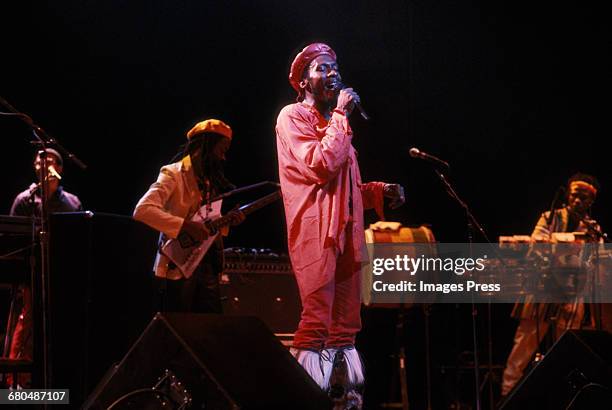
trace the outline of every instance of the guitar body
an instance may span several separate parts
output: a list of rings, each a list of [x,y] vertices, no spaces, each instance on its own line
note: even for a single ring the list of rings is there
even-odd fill
[[[194,271],[200,263],[214,242],[220,234],[218,229],[229,224],[232,220],[226,216],[221,216],[221,210],[222,200],[214,201],[210,206],[205,205],[192,217],[192,221],[205,224],[211,234],[207,239],[199,243],[195,242],[188,236],[184,237],[180,236],[176,239],[170,239],[163,244],[160,251],[172,261],[182,273],[187,278],[191,277]],[[246,215],[271,203],[280,198],[280,192],[277,191],[238,209]]]
[[[171,260],[183,274],[187,278],[191,277],[194,271],[200,263],[220,233],[215,234],[210,236],[205,240],[199,243],[191,241],[190,240],[191,246],[183,247],[180,240],[170,239],[161,247],[161,252]]]
[[[170,239],[163,244],[160,251],[172,261],[187,279],[190,277],[205,255],[219,235],[218,231],[212,231],[215,232],[205,240],[199,243],[194,241],[187,235],[181,235],[176,239]],[[191,220],[195,222],[206,224],[208,226],[214,226],[210,223],[221,218],[221,212],[222,200],[214,202],[209,206],[207,205],[202,206],[194,215]]]

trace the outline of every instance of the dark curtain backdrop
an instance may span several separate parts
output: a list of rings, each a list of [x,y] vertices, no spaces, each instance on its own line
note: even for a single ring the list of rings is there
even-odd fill
[[[351,119],[364,179],[397,182],[405,185],[408,202],[402,209],[388,214],[388,218],[410,224],[429,223],[440,241],[465,241],[464,214],[446,194],[428,164],[410,158],[407,153],[413,145],[452,163],[451,179],[493,240],[504,234],[529,234],[541,211],[547,209],[558,186],[577,170],[596,174],[604,185],[593,213],[605,228],[610,226],[609,155],[604,146],[609,134],[609,27],[602,11],[594,5],[456,1],[435,2],[419,1],[352,2],[220,1],[80,1],[12,3],[2,14],[2,96],[34,120],[90,166],[85,172],[68,163],[65,167],[65,188],[79,195],[88,209],[129,215],[162,164],[167,163],[193,123],[212,115],[232,125],[235,133],[226,172],[238,186],[277,177],[274,124],[279,109],[295,98],[286,78],[295,51],[312,40],[326,41],[336,50],[345,82],[358,90],[372,119],[369,123],[356,116]],[[26,127],[14,119],[0,118],[3,187],[0,202],[1,213],[8,213],[12,198],[33,180],[31,139]],[[228,245],[285,249],[282,209],[279,204],[254,215],[228,239]]]

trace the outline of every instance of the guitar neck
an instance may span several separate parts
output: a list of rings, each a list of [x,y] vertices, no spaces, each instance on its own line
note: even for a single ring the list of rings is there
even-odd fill
[[[275,192],[267,195],[257,200],[243,206],[238,209],[246,215],[247,215],[268,205],[277,200],[281,197],[280,190]],[[223,226],[227,225],[231,222],[231,218],[229,215],[225,215],[209,223],[213,228],[218,229]]]

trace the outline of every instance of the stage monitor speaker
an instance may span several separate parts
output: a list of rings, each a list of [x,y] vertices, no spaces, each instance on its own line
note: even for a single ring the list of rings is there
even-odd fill
[[[500,410],[551,409],[593,410],[610,408],[612,401],[612,334],[602,331],[578,331],[570,330],[565,332],[546,354],[542,360],[523,378],[499,408]]]
[[[185,408],[218,410],[233,409],[331,409],[331,403],[326,395],[308,375],[263,323],[256,317],[211,315],[206,314],[158,313],[120,363],[112,368],[100,382],[82,408],[89,409],[180,409]]]

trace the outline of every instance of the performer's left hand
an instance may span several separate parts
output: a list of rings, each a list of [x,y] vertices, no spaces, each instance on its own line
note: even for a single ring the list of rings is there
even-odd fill
[[[234,209],[227,214],[230,218],[230,224],[231,226],[235,226],[241,224],[246,218],[245,214],[241,211],[238,209]]]
[[[385,184],[383,191],[384,196],[391,199],[391,203],[388,205],[392,209],[396,209],[403,205],[405,201],[404,188],[399,184]]]

